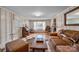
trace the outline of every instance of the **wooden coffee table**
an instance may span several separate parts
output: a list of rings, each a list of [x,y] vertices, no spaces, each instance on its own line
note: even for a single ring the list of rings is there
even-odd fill
[[[29,47],[31,48],[33,52],[35,51],[39,51],[37,52],[41,51],[45,52],[46,49],[47,51],[47,47],[46,43],[42,42],[44,43],[40,42],[38,43],[37,41],[35,44],[35,42]]]
[[[31,48],[33,52],[35,51],[39,52],[40,51],[45,52],[47,49],[47,45],[45,39],[39,40],[41,39],[35,39],[30,46],[30,50]]]

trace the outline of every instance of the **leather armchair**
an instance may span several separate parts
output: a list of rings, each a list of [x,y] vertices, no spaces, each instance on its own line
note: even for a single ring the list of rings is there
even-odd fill
[[[6,43],[6,52],[26,52],[24,51],[28,52],[29,51],[29,47],[28,49],[29,46],[28,43],[27,43],[24,41],[20,39],[19,39],[17,40],[16,40]]]

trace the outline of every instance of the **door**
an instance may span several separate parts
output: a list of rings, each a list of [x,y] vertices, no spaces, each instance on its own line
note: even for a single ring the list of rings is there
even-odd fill
[[[12,40],[13,40],[12,29],[12,13],[8,11],[6,13],[6,24],[7,28],[6,26],[7,34],[6,32],[7,36],[6,35],[7,38],[7,42],[8,42]]]
[[[56,32],[56,19],[54,19],[53,22],[53,32]]]

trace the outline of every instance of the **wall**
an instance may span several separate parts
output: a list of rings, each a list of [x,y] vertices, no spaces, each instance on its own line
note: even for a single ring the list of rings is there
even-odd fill
[[[1,15],[0,17],[0,45],[1,43]],[[1,7],[0,9],[0,16],[1,14]]]
[[[57,31],[64,28],[65,29],[75,30],[79,30],[79,26],[64,26],[64,13],[69,12],[67,11],[71,10],[77,6],[72,6],[68,8],[63,11],[52,18],[51,25],[51,27],[53,23],[53,19],[56,18],[57,30]]]
[[[0,8],[0,48],[3,47],[5,47],[5,44],[10,41],[15,40],[21,37],[21,28],[23,25],[23,21],[24,19],[16,14],[16,13],[8,9],[1,7]]]

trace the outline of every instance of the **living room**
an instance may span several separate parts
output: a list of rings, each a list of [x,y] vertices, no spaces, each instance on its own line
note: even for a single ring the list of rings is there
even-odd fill
[[[79,8],[78,6],[77,6],[2,6],[4,7],[0,7],[0,16],[1,14],[0,19],[0,51],[3,52],[78,52],[79,50],[79,22],[78,18],[79,14],[78,15],[79,11],[78,12]],[[73,20],[74,18],[75,20],[75,21]]]

